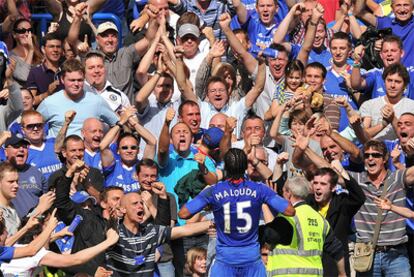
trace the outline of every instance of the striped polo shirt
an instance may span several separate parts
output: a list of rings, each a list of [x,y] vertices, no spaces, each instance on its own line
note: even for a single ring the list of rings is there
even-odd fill
[[[372,240],[374,232],[378,209],[373,200],[373,196],[381,197],[384,186],[384,182],[378,188],[369,180],[366,172],[350,172],[350,174],[360,185],[366,196],[366,200],[354,218],[357,231],[357,241],[367,242]],[[383,219],[381,225],[380,233],[377,246],[396,245],[404,243],[408,241],[406,233],[406,227],[405,218],[391,211],[383,211]],[[400,170],[393,172],[387,171],[386,180],[388,182],[388,186],[386,196],[394,205],[404,207],[406,202],[406,193],[404,181],[405,170]]]
[[[169,227],[150,224],[145,226],[139,225],[139,231],[136,235],[127,229],[124,224],[119,224],[119,241],[105,253],[107,267],[114,271],[112,276],[116,277],[125,276],[145,277],[153,276],[155,265],[155,251],[157,247],[164,243],[169,241],[171,236],[171,228]]]

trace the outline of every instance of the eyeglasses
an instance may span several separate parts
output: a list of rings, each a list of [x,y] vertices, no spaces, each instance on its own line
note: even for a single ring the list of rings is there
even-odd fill
[[[24,128],[31,131],[37,129],[42,129],[44,127],[44,123],[35,123],[31,124],[27,124]]]
[[[131,149],[132,150],[137,150],[138,148],[138,146],[134,145],[130,146],[121,146],[120,149],[125,150]]]
[[[214,93],[219,92],[221,93],[226,92],[226,89],[212,89],[207,91],[210,93]]]
[[[19,29],[15,29],[14,32],[18,34],[25,34],[27,32],[33,33],[31,32],[33,32],[33,28],[27,28],[29,29],[23,28]]]
[[[367,159],[371,157],[374,158],[382,158],[383,156],[383,154],[382,153],[378,153],[374,152],[375,153],[364,153],[364,159]]]

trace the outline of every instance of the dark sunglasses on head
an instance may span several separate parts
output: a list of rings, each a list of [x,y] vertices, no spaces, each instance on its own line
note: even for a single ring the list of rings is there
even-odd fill
[[[364,159],[367,159],[371,157],[376,158],[382,158],[383,156],[383,154],[381,153],[364,153]]]
[[[132,150],[137,150],[138,148],[138,146],[134,145],[132,146],[121,146],[120,149],[125,150],[131,149]]]
[[[25,34],[27,32],[31,32],[31,33],[33,32],[33,28],[27,28],[29,29],[23,28],[19,28],[21,29],[15,29],[14,32],[18,34]]]
[[[32,124],[28,124],[24,127],[29,130],[34,130],[36,127],[36,129],[40,129],[44,127],[44,123],[34,123]]]

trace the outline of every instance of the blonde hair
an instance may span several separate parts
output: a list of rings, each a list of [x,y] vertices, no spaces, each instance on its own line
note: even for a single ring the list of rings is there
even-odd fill
[[[190,274],[194,273],[194,265],[196,260],[200,258],[207,258],[207,251],[205,248],[199,247],[194,247],[190,249],[189,249],[186,255],[186,261],[185,270],[189,272]]]

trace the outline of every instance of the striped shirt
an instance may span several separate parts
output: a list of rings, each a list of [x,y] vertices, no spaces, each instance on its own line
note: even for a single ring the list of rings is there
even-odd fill
[[[171,228],[169,227],[150,224],[143,226],[139,225],[139,231],[136,235],[130,231],[123,224],[119,224],[119,240],[116,245],[109,249],[105,254],[107,267],[113,270],[113,277],[130,276],[139,277],[153,276],[155,264],[155,251],[157,247],[164,243],[169,241],[171,236]],[[141,259],[142,263],[136,263],[136,259],[140,260],[143,256],[145,260]]]
[[[350,172],[350,175],[359,183],[366,196],[366,200],[364,204],[357,213],[354,218],[357,231],[357,240],[365,242],[372,240],[374,232],[377,213],[378,209],[373,200],[373,196],[381,197],[384,186],[383,182],[378,188],[373,184],[369,180],[366,172]],[[380,234],[377,245],[381,246],[388,245],[397,245],[407,242],[405,218],[391,211],[383,211],[383,220],[381,224]],[[400,170],[393,172],[387,171],[386,181],[388,182],[388,186],[386,196],[394,205],[404,207],[406,202],[406,193],[404,181],[405,170]]]

